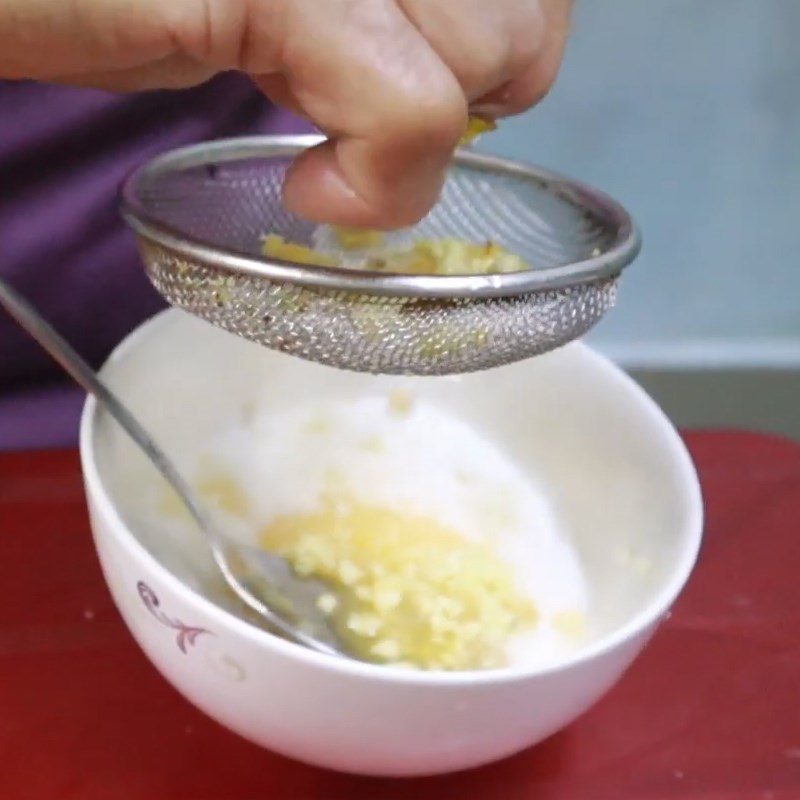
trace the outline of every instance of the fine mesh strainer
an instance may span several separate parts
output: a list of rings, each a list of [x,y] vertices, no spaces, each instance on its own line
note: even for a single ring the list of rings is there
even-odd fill
[[[136,232],[149,278],[169,302],[235,334],[277,350],[334,367],[371,373],[433,375],[469,372],[497,366],[547,352],[585,334],[615,302],[618,274],[638,255],[639,233],[626,211],[608,197],[578,183],[520,163],[464,151],[457,154],[438,204],[418,226],[388,236],[389,247],[418,238],[455,238],[479,243],[492,241],[520,256],[532,269],[520,273],[474,276],[429,276],[376,273],[350,268],[321,268],[265,258],[261,253],[263,237],[270,232],[302,245],[315,246],[320,228],[289,213],[280,201],[286,170],[297,153],[321,141],[319,137],[283,136],[226,140],[183,148],[159,157],[135,172],[123,189],[123,215]]]

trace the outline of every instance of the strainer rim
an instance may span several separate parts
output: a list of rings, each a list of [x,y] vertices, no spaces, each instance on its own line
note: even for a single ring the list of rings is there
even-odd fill
[[[641,236],[637,225],[623,206],[600,190],[551,170],[523,162],[461,148],[455,155],[454,164],[519,175],[538,182],[547,190],[587,212],[615,233],[613,243],[600,254],[581,260],[543,269],[531,269],[522,272],[473,276],[414,275],[370,272],[342,267],[326,268],[299,264],[272,258],[261,257],[216,246],[169,226],[148,210],[140,194],[143,181],[154,176],[179,170],[247,159],[295,155],[323,141],[322,135],[268,135],[228,138],[175,148],[152,158],[133,171],[122,186],[120,211],[124,219],[139,238],[165,249],[176,256],[228,272],[311,288],[413,298],[501,297],[565,288],[615,277],[636,258],[641,248]]]

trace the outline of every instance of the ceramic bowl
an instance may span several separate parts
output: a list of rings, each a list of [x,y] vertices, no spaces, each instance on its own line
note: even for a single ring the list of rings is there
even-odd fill
[[[697,476],[680,436],[652,400],[616,366],[579,343],[510,367],[461,377],[412,379],[414,393],[477,427],[545,486],[560,524],[577,550],[589,584],[593,634],[583,647],[556,665],[467,673],[413,672],[323,656],[273,636],[201,594],[194,571],[200,563],[173,548],[137,516],[152,470],[91,398],[82,418],[81,453],[94,538],[105,577],[119,611],[143,651],[169,682],[192,703],[231,730],[264,747],[304,762],[346,772],[387,776],[436,774],[472,767],[509,756],[544,739],[582,714],[616,683],[647,642],[690,576],[701,540],[702,505]],[[407,379],[375,377],[336,371],[262,349],[171,309],[137,329],[114,353],[102,373],[184,470],[190,468],[190,453],[200,440],[255,402],[268,409],[281,409],[309,396],[351,397],[408,383]]]

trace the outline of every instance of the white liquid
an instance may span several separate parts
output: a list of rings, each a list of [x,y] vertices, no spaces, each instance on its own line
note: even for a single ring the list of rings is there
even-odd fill
[[[335,473],[356,500],[407,513],[433,517],[469,538],[487,542],[514,568],[520,588],[533,600],[541,618],[535,627],[509,644],[509,657],[514,665],[538,665],[556,662],[584,643],[582,639],[566,633],[556,620],[563,613],[588,619],[588,589],[576,553],[563,534],[543,492],[497,448],[470,427],[426,403],[413,402],[407,415],[393,410],[386,396],[373,396],[350,402],[314,402],[277,414],[254,414],[249,422],[222,432],[206,445],[202,459],[236,481],[247,497],[251,516],[238,530],[240,536],[253,536],[277,515],[305,513],[315,510],[331,473]],[[188,531],[183,531],[184,547],[189,546]]]

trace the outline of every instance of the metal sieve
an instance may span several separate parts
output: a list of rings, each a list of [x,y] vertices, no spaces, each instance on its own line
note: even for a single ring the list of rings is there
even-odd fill
[[[388,235],[389,248],[420,239],[454,238],[478,243],[492,241],[521,257],[532,269],[517,273],[474,276],[400,275],[345,268],[324,268],[265,258],[261,253],[264,235],[271,233],[313,248],[322,229],[287,212],[280,199],[284,177],[294,155],[322,140],[314,136],[271,136],[218,141],[175,150],[150,161],[131,176],[123,188],[123,216],[136,233],[147,274],[167,301],[233,333],[273,349],[337,368],[374,373],[432,375],[461,373],[490,368],[545,353],[585,334],[615,303],[618,276],[640,251],[640,235],[626,211],[609,197],[579,183],[532,166],[464,150],[457,153],[438,204],[418,226]]]

